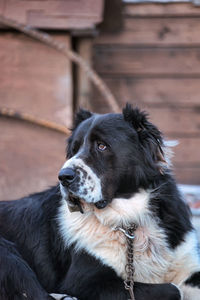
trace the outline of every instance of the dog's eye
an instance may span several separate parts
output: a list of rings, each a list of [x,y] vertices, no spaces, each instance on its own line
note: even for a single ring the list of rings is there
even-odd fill
[[[97,146],[98,150],[103,151],[104,151],[108,148],[107,147],[103,142],[97,142]]]

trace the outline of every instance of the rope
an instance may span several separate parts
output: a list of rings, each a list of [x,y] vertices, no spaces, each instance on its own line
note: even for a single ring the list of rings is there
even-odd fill
[[[40,126],[57,131],[64,133],[67,135],[70,135],[70,130],[65,127],[64,125],[60,125],[54,122],[52,122],[41,119],[36,118],[26,113],[21,113],[16,111],[12,109],[6,108],[0,108],[0,115],[3,116],[25,121],[36,125]]]

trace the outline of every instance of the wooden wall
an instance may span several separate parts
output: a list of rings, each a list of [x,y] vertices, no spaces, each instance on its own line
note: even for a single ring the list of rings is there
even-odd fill
[[[21,34],[14,32],[7,32],[1,31],[0,37],[0,108],[7,108],[22,113],[26,113],[34,117],[70,127],[72,119],[72,80],[71,65],[70,61],[56,51],[44,45]],[[30,125],[29,123],[0,117],[0,200],[13,199],[35,192],[41,191],[57,183],[57,175],[61,166],[65,160],[65,145],[66,135],[52,130],[44,129],[38,126]],[[68,33],[56,33],[51,35],[56,39],[63,42],[67,47],[71,48],[71,39]]]
[[[151,119],[163,132],[168,139],[177,139],[180,145],[175,148],[175,156],[173,160],[175,167],[175,173],[179,182],[190,184],[200,184],[200,69],[200,7],[196,7],[189,3],[179,3],[175,4],[126,4],[123,11],[124,25],[119,33],[102,33],[96,38],[94,46],[94,67],[106,82],[122,106],[128,101],[133,104],[147,110],[150,114]],[[98,93],[94,90],[93,99],[93,109],[100,112],[108,111],[106,104]],[[101,101],[102,105],[98,106]]]

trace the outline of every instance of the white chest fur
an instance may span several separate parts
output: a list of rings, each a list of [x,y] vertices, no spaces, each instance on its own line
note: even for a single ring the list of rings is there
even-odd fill
[[[166,241],[166,236],[163,230],[157,225],[156,221],[152,216],[148,208],[149,197],[149,193],[145,191],[141,191],[130,199],[122,199],[118,198],[113,200],[109,206],[102,210],[98,210],[93,205],[89,204],[85,213],[81,214],[77,212],[70,213],[67,205],[64,199],[60,209],[59,218],[59,222],[63,238],[66,246],[70,245],[74,243],[77,249],[83,249],[98,259],[103,263],[113,268],[120,277],[126,278],[125,268],[126,262],[126,251],[127,249],[125,236],[122,232],[113,230],[115,227],[125,225],[135,222],[140,225],[135,233],[134,248],[134,256],[135,280],[146,283],[159,283],[171,280],[165,276],[172,267],[175,256],[169,248]],[[172,281],[176,281],[176,274]],[[175,282],[178,284],[181,282]]]

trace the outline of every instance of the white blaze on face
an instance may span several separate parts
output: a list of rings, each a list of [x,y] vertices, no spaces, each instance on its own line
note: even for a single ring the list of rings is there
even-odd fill
[[[66,161],[62,168],[62,169],[66,168],[70,168],[76,171],[77,177],[75,184],[77,185],[76,190],[77,191],[74,191],[75,195],[89,203],[95,203],[103,199],[102,194],[101,183],[100,179],[88,165],[86,165],[84,161],[76,156],[75,156],[70,159]],[[61,184],[61,191],[63,198],[66,198],[66,193]]]

